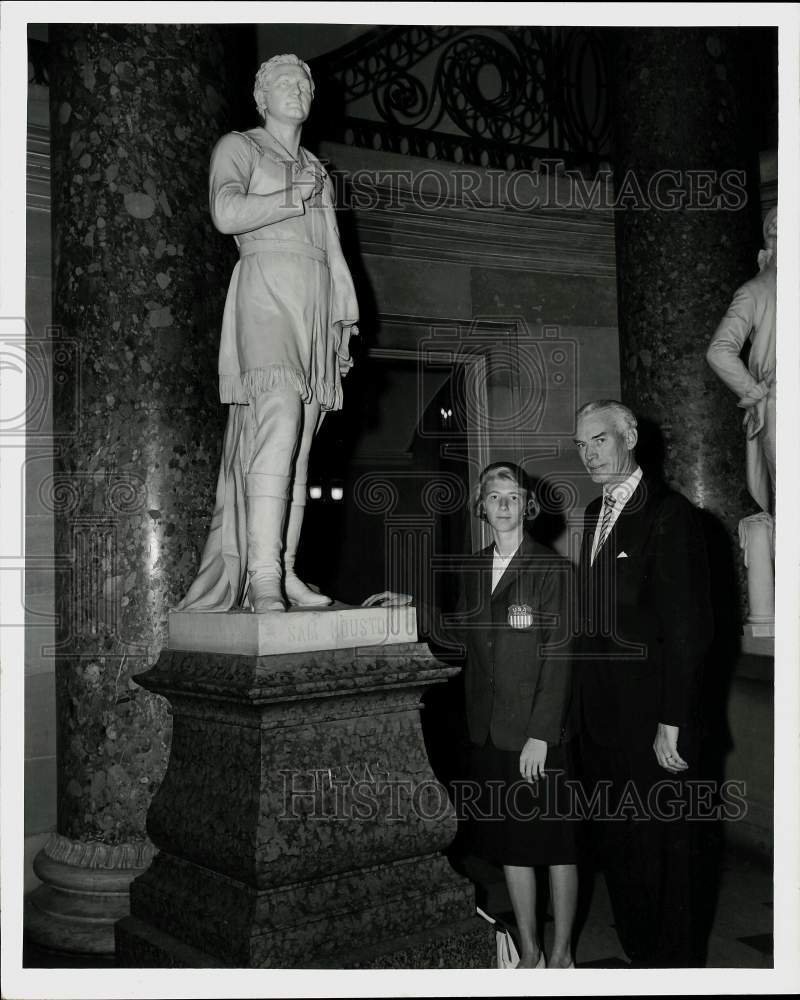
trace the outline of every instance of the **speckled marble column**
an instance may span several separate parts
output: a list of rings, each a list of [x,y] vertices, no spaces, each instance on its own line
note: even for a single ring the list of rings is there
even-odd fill
[[[705,363],[705,350],[738,285],[755,273],[759,234],[757,150],[748,147],[745,104],[746,37],[731,29],[697,28],[629,29],[612,32],[613,54],[616,191],[622,210],[617,212],[618,290],[622,399],[642,417],[656,426],[663,436],[663,464],[666,477],[691,500],[723,521],[732,546],[738,549],[738,519],[754,510],[746,489],[742,415],[733,396]]]
[[[54,228],[54,322],[60,329],[59,349],[69,361],[73,377],[55,381],[53,425],[58,448],[53,481],[42,500],[54,511],[57,569],[58,830],[36,862],[44,884],[31,899],[29,924],[39,943],[71,951],[113,951],[113,923],[127,906],[126,884],[151,861],[154,850],[145,833],[145,813],[167,765],[171,719],[166,701],[138,687],[131,677],[154,660],[165,640],[167,611],[181,597],[193,573],[211,509],[225,413],[215,396],[218,331],[235,248],[212,228],[206,203],[209,153],[220,135],[241,123],[230,116],[246,105],[230,74],[251,53],[236,49],[240,30],[216,26],[120,25],[53,25],[50,30],[52,209]]]

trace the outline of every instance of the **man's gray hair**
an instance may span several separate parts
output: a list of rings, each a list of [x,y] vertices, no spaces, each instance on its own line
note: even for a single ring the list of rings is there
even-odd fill
[[[297,56],[292,54],[281,54],[272,57],[261,65],[256,75],[253,94],[257,108],[263,118],[265,114],[266,106],[262,95],[268,85],[269,79],[281,65],[293,65],[298,66],[305,72],[310,81],[312,98],[314,94],[314,82],[309,66]]]
[[[576,422],[585,417],[600,412],[611,412],[616,429],[623,434],[629,430],[635,431],[637,427],[637,419],[633,412],[626,406],[617,400],[601,399],[586,403],[576,412]]]

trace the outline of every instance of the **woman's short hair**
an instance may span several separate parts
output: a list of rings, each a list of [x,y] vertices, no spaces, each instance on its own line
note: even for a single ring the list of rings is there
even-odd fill
[[[314,94],[314,82],[309,66],[297,56],[292,54],[280,54],[272,57],[261,65],[256,75],[253,95],[260,115],[264,118],[266,106],[262,96],[268,85],[269,79],[281,65],[296,65],[303,69],[310,82],[312,99]]]
[[[482,519],[486,519],[483,497],[484,487],[489,479],[496,478],[515,483],[526,495],[525,520],[534,520],[540,512],[540,505],[536,497],[528,476],[520,466],[514,463],[501,461],[492,463],[483,470],[473,491],[470,501],[470,508],[473,515]]]

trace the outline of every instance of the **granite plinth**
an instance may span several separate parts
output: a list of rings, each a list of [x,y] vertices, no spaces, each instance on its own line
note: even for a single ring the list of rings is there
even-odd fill
[[[416,612],[413,607],[387,608],[364,608],[335,605],[322,610],[292,609],[285,613],[278,612],[254,613],[245,609],[223,613],[171,612],[169,616],[169,648],[174,650],[201,651],[255,655],[305,652],[326,649],[343,649],[384,644],[417,642]]]
[[[775,628],[774,621],[763,623],[747,623],[743,626],[742,649],[744,653],[768,657],[774,657],[775,639]]]
[[[334,956],[315,958],[314,968],[371,969],[459,969],[496,968],[496,944],[494,927],[481,918],[474,916],[451,924],[396,938],[390,946],[348,947]],[[131,967],[209,968],[218,967],[219,963],[215,957],[186,945],[168,933],[158,930],[132,916],[117,924],[118,955],[125,955]]]
[[[134,912],[147,911],[150,934],[143,934],[138,919],[125,920],[119,930],[129,937],[165,941],[168,936],[207,958],[205,964],[244,968],[291,968],[334,967],[370,961],[383,953],[395,953],[400,939],[416,935],[423,944],[427,931],[435,937],[452,932],[454,924],[463,924],[462,930],[474,931],[474,905],[469,884],[453,872],[445,858],[439,853],[419,858],[410,858],[264,891],[162,855],[136,884]]]
[[[367,955],[397,953],[397,942],[412,935],[462,934],[451,929],[475,916],[472,885],[452,870],[441,852],[452,840],[457,825],[447,793],[431,772],[419,720],[422,691],[456,672],[435,660],[424,643],[399,644],[262,656],[164,650],[156,666],[138,679],[143,686],[168,698],[173,710],[173,742],[167,774],[151,804],[146,828],[159,853],[151,868],[131,886],[131,917],[118,924],[118,964],[162,964],[185,965],[194,961],[226,968],[311,967],[372,960]]]

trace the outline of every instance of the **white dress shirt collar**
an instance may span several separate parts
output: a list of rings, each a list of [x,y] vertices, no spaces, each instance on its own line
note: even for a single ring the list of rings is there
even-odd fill
[[[621,510],[630,498],[638,486],[642,478],[643,473],[641,468],[637,465],[633,472],[623,481],[612,486],[606,485],[603,486],[603,497],[610,493],[613,497],[615,501],[617,509]]]

